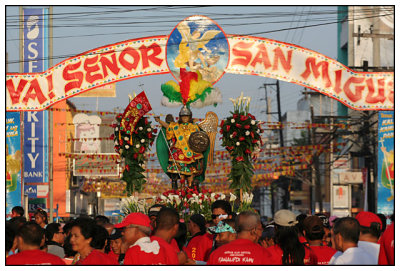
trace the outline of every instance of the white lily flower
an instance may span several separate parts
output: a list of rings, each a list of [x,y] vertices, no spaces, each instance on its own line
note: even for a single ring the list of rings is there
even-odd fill
[[[166,201],[168,199],[163,195],[160,196],[161,200]]]
[[[228,99],[234,104],[232,105],[235,105],[235,99],[231,98]]]
[[[215,192],[211,193],[210,197],[212,201],[213,200],[215,199],[215,193],[213,193]]]
[[[253,193],[251,193],[249,199],[249,203],[251,203],[254,196]]]
[[[181,202],[181,200],[178,195],[174,195],[175,202],[176,202],[178,206]]]
[[[220,199],[223,200],[226,198],[225,194],[221,193],[220,196],[221,194]]]
[[[238,198],[233,194],[230,192],[230,197],[229,201],[233,202],[234,201]]]
[[[244,192],[242,198],[244,203],[245,201],[247,204],[249,196],[247,192]]]
[[[169,198],[172,202],[174,198],[174,195],[170,194],[168,196],[168,200]]]

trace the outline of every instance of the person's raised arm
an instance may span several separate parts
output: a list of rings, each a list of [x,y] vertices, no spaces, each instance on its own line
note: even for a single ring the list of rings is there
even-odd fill
[[[154,116],[155,121],[159,122],[164,128],[168,128],[169,124],[168,124],[165,122],[161,120],[159,116]]]

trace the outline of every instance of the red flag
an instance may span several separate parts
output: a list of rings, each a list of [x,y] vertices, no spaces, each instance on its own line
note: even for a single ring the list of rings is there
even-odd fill
[[[148,111],[152,110],[152,108],[150,104],[144,91],[143,91],[134,98],[129,104],[126,108],[123,114],[121,122],[121,130],[126,131],[133,131],[136,125],[140,118],[144,116]]]

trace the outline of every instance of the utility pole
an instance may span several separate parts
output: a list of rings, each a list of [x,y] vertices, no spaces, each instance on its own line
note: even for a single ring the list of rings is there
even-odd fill
[[[266,112],[268,116],[269,121],[270,119],[270,115],[273,114],[277,114],[278,116],[278,120],[280,125],[282,125],[281,103],[280,102],[280,89],[279,80],[275,80],[277,81],[274,83],[265,83],[263,84],[265,91],[265,96],[267,108]],[[270,101],[267,94],[267,86],[275,86],[276,95],[277,103],[277,112],[270,112]],[[275,193],[278,191],[274,191],[274,186],[275,182],[273,180],[270,187],[271,189],[271,210],[273,214],[275,211]],[[288,189],[287,188],[284,192],[285,194],[283,198],[284,198],[284,206],[289,206],[290,196]],[[280,147],[284,147],[283,130],[281,126],[279,129]],[[279,210],[282,206],[278,206]],[[285,181],[289,182],[288,178]]]
[[[48,122],[49,136],[49,151],[48,155],[49,155],[48,159],[49,163],[49,214],[50,222],[51,224],[54,220],[54,209],[53,205],[54,203],[54,199],[53,192],[54,194],[53,183],[53,113],[50,109],[48,112],[49,118]],[[49,53],[48,57],[49,61],[48,64],[50,68],[52,65],[52,52],[53,54],[52,39],[53,32],[52,29],[52,22],[53,8],[51,5],[49,8],[49,38]]]
[[[315,176],[315,178],[314,179],[314,174],[312,174],[312,184],[314,192],[315,197],[314,195],[315,202],[318,202],[319,208],[319,212],[322,211],[322,204],[321,187],[320,178],[319,159],[319,155],[314,154],[313,157],[313,164]],[[311,128],[312,133],[311,137],[311,141],[312,145],[316,145],[315,134],[315,128]],[[315,123],[314,122],[314,109],[312,105],[310,105],[311,117],[311,124]],[[313,209],[315,210],[315,203]]]

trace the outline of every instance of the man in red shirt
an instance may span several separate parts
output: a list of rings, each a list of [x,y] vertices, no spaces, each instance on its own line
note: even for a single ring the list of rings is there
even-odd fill
[[[378,261],[378,265],[394,265],[394,261],[395,257],[394,252],[394,220],[386,229],[382,235],[380,241],[380,248]]]
[[[16,236],[18,243],[18,253],[10,256],[6,259],[6,265],[65,265],[64,261],[57,256],[44,252],[39,249],[44,235],[44,231],[39,225],[34,222],[28,222],[20,227]]]
[[[128,250],[126,251],[123,264],[126,265],[158,265],[175,264],[169,258],[168,251],[161,247],[158,242],[150,239],[151,230],[150,219],[148,216],[142,213],[130,213],[120,224],[116,224],[114,228],[123,228],[123,234],[125,241],[129,246]]]
[[[221,221],[220,221],[217,226],[209,227],[208,230],[214,234],[216,234],[216,238],[215,239],[217,248],[221,246],[229,243],[235,240],[236,240],[236,231],[234,230],[235,226],[235,221],[232,219],[226,219]]]
[[[216,226],[221,220],[228,219],[232,219],[232,208],[229,202],[224,200],[217,200],[211,205],[212,217],[213,225]],[[215,235],[211,234],[207,232],[203,235],[199,241],[198,246],[198,250],[205,252],[201,256],[198,257],[198,261],[202,261],[207,262],[208,258],[212,251],[216,249]]]
[[[206,229],[205,225],[206,223],[204,216],[200,214],[194,214],[189,218],[188,225],[188,229],[190,233],[191,237],[187,244],[184,248],[183,250],[185,251],[189,258],[195,261],[202,261],[204,258],[205,251],[200,249],[199,248],[198,246],[200,241],[202,237],[205,233]]]
[[[313,215],[314,216],[309,216],[304,219],[303,223],[304,235],[308,242],[308,246],[312,252],[315,256],[317,261],[317,265],[327,265],[332,257],[336,252],[336,250],[324,244],[322,239],[323,239],[325,232],[323,223],[319,216]]]
[[[177,235],[179,227],[179,215],[175,209],[171,208],[162,208],[158,214],[155,222],[156,228],[153,235],[149,238],[153,241],[156,240],[169,254],[169,258],[172,262],[168,264],[176,265],[180,264],[181,265],[187,262],[188,258],[185,252],[179,250],[179,248],[174,238]]]
[[[259,215],[253,212],[247,211],[240,213],[236,219],[237,239],[216,249],[216,250],[212,252],[206,265],[265,265],[269,264],[269,260],[270,255],[266,250],[257,243],[261,235],[263,230]]]
[[[118,228],[114,228],[111,233],[109,237],[110,243],[110,251],[108,254],[109,256],[114,258],[115,259],[120,263],[122,263],[125,255],[125,253],[122,253],[122,229]]]

